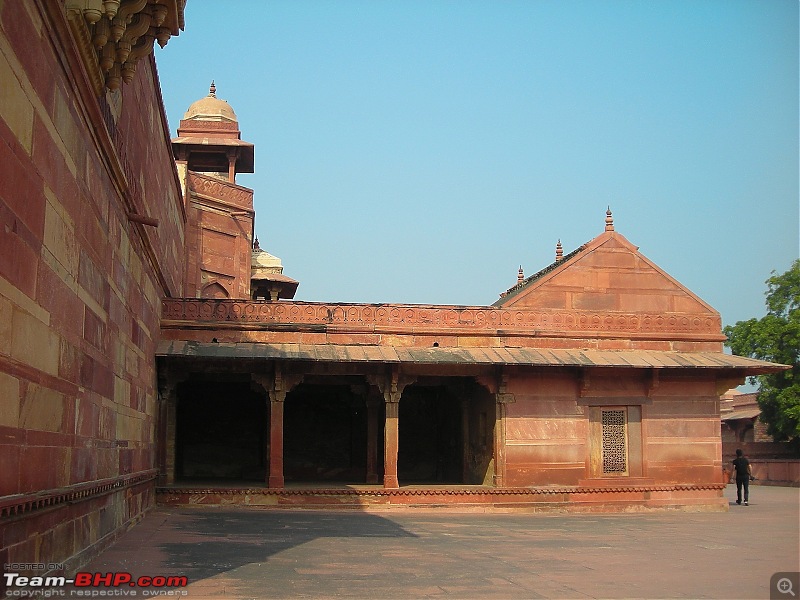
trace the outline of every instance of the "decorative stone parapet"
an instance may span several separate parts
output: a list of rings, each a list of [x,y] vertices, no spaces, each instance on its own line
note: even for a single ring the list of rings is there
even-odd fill
[[[272,302],[196,299],[164,299],[162,306],[162,326],[172,322],[182,327],[187,322],[257,324],[286,327],[294,325],[336,326],[355,331],[377,331],[382,328],[418,333],[426,331],[465,331],[496,332],[503,335],[575,335],[581,337],[600,335],[606,337],[639,335],[659,339],[681,339],[718,342],[724,340],[719,316],[714,314],[700,315],[673,313],[653,314],[606,312],[571,310],[564,311],[554,310],[507,309],[480,307],[380,304],[335,304],[300,302]]]
[[[251,211],[253,210],[253,190],[227,181],[221,180],[211,177],[189,172],[188,179],[190,188],[194,193],[215,199],[221,200],[238,208]]]

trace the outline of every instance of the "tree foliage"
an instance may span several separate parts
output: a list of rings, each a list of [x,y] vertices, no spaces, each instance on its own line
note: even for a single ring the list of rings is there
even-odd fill
[[[769,433],[777,441],[792,439],[800,442],[800,260],[796,260],[787,272],[780,274],[775,273],[766,281],[767,287],[766,297],[767,315],[759,319],[749,319],[723,329],[728,338],[727,344],[735,355],[745,356],[793,366],[790,370],[757,377],[759,388],[758,400],[761,410],[761,420],[767,424]]]

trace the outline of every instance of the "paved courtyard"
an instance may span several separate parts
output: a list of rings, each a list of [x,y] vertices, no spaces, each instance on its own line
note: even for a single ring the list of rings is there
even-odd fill
[[[752,487],[750,507],[732,505],[727,513],[660,512],[654,513],[553,515],[508,513],[457,513],[440,510],[401,509],[378,512],[290,510],[245,510],[230,508],[158,508],[85,569],[89,571],[130,571],[134,576],[179,575],[188,576],[187,598],[522,598],[770,598],[770,579],[775,572],[800,570],[800,488]],[[726,498],[735,499],[735,488],[728,486]]]

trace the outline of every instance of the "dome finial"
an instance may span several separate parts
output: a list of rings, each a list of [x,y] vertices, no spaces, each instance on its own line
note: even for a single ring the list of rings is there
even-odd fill
[[[556,259],[555,257],[556,262],[560,262],[563,258],[563,250],[562,245],[560,239],[557,241],[556,250]]]
[[[609,206],[606,211],[605,226],[605,231],[614,231],[614,227],[612,213]]]
[[[209,90],[209,96],[214,97],[216,97],[216,88],[214,80],[212,80]]]
[[[253,249],[256,251],[260,251],[261,250],[259,240],[257,235],[256,234],[253,245]]]
[[[524,281],[524,274],[522,266],[520,265],[518,272],[518,283],[520,283]]]

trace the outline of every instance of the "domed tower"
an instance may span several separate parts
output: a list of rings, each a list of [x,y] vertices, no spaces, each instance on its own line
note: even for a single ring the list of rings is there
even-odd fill
[[[208,95],[193,103],[186,112],[178,129],[178,137],[172,140],[173,153],[184,194],[187,224],[185,237],[186,251],[184,285],[184,297],[250,299],[251,254],[254,226],[253,190],[236,184],[236,173],[252,173],[254,169],[254,144],[242,141],[237,118],[233,108],[225,101],[216,97],[216,87],[212,81]]]
[[[235,173],[254,173],[254,144],[242,141],[237,118],[233,109],[226,101],[216,97],[216,86],[212,80],[208,95],[196,101],[189,107],[180,123],[177,133],[178,137],[172,140],[173,150],[176,161],[185,163],[188,170],[219,177],[226,173],[228,182],[235,183]]]
[[[253,248],[251,264],[251,292],[253,300],[264,299],[268,301],[276,301],[280,299],[289,299],[293,298],[299,283],[283,274],[283,268],[281,259],[261,249],[257,236]]]

